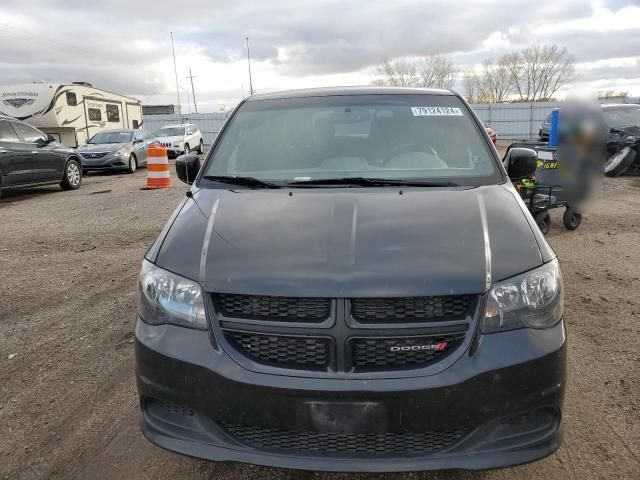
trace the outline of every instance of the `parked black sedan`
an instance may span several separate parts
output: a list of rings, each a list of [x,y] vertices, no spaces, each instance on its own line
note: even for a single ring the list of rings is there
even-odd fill
[[[78,155],[74,150],[57,143],[53,137],[47,135],[33,127],[10,117],[0,116],[0,192],[11,189],[53,184],[59,184],[65,190],[79,189],[82,179],[82,172]]]

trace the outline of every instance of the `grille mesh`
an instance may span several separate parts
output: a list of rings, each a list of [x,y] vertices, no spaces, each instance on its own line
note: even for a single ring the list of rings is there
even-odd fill
[[[213,296],[216,308],[228,317],[285,321],[318,321],[326,319],[330,312],[330,303],[329,299],[318,298],[286,297],[228,294],[218,294]]]
[[[388,454],[423,454],[438,451],[453,445],[464,435],[464,431],[460,430],[423,432],[417,433],[322,433],[311,431],[286,431],[253,426],[246,426],[223,423],[222,426],[233,436],[242,443],[250,447],[267,450],[307,453],[312,452],[335,454],[351,454],[377,456]]]
[[[329,364],[329,340],[325,338],[266,335],[247,332],[227,331],[225,333],[225,338],[237,349],[250,358],[257,362],[295,369],[317,369],[324,370]]]
[[[393,370],[399,367],[414,368],[424,367],[441,359],[460,345],[464,338],[464,334],[451,335],[438,337],[379,338],[356,338],[350,340],[353,367],[362,370]]]
[[[461,317],[466,314],[474,297],[469,295],[453,296],[415,297],[393,298],[359,298],[351,300],[351,308],[352,316],[363,323],[379,323],[397,320],[408,322],[426,320]]]

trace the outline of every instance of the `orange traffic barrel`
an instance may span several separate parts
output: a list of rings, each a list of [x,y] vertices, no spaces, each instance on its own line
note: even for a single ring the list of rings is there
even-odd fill
[[[150,189],[155,188],[166,188],[172,186],[171,182],[169,162],[167,154],[167,150],[164,146],[153,144],[148,146],[147,161],[147,181],[146,188]]]

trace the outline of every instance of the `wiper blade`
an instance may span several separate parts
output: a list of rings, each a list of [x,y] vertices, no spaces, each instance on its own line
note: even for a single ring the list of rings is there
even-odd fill
[[[357,177],[344,177],[342,178],[328,178],[297,181],[287,183],[286,186],[295,187],[299,187],[319,185],[347,185],[370,186],[405,186],[428,187],[456,187],[460,185],[453,182],[438,182],[398,179],[375,178]]]
[[[202,177],[207,180],[223,183],[242,186],[257,188],[281,188],[281,186],[276,184],[260,180],[253,177],[235,176],[218,176],[206,175]]]

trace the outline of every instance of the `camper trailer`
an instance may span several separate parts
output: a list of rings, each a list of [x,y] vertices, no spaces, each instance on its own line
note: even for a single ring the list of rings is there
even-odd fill
[[[59,142],[69,147],[76,147],[85,143],[94,135],[103,130],[129,128],[140,128],[142,124],[142,110],[140,100],[120,95],[96,88],[85,82],[77,82],[62,84],[35,82],[28,84],[6,85],[0,87],[0,114],[16,118],[30,124],[51,135]]]

